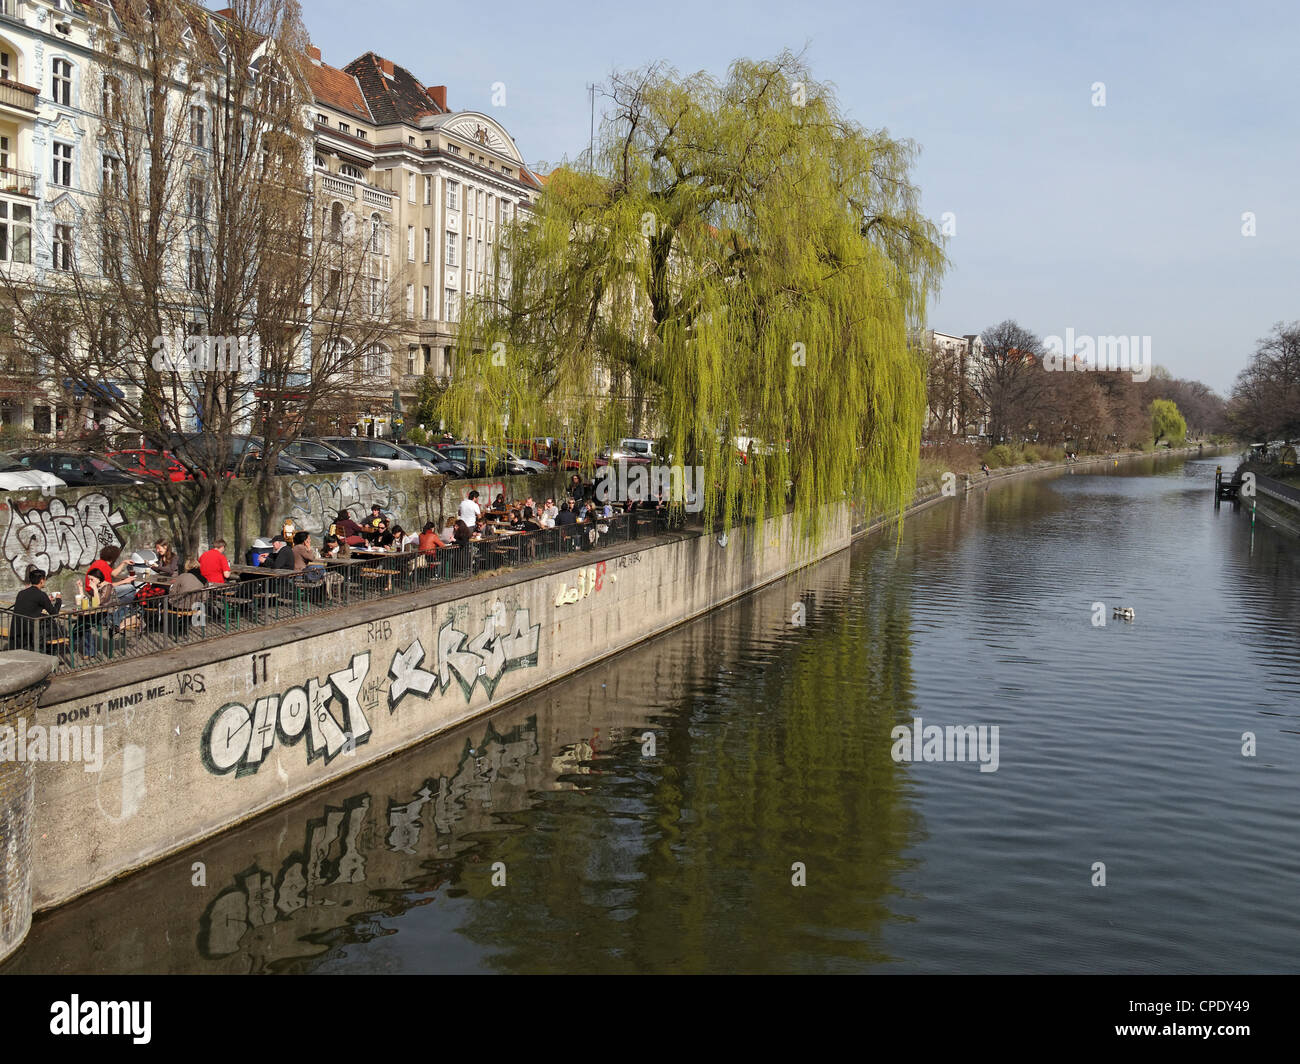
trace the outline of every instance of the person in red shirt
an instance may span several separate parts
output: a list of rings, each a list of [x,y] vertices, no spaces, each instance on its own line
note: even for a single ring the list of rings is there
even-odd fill
[[[425,554],[432,554],[438,548],[447,546],[437,534],[434,523],[428,521],[419,536],[418,549]]]
[[[201,576],[210,584],[221,584],[225,582],[231,571],[228,560],[225,555],[226,544],[224,540],[218,539],[209,550],[200,555],[199,562],[199,568]]]
[[[128,562],[124,561],[119,565],[115,565],[121,553],[121,549],[116,546],[106,546],[101,550],[99,558],[88,567],[87,577],[84,582],[84,590],[87,595],[91,593],[89,577],[92,573],[98,576],[108,593],[104,595],[105,601],[112,601],[113,582],[128,568]]]

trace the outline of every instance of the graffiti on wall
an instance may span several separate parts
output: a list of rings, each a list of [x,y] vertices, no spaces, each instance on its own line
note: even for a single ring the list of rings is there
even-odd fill
[[[476,685],[481,685],[488,697],[492,697],[501,679],[515,669],[535,666],[538,661],[540,624],[531,625],[528,608],[515,609],[513,619],[508,622],[504,606],[497,602],[497,607],[485,617],[480,630],[472,636],[461,630],[453,613],[438,630],[435,662],[432,671],[421,668],[427,652],[418,638],[404,650],[394,654],[389,674],[392,681],[388,697],[390,712],[395,711],[403,698],[412,693],[427,697],[436,685],[445,694],[454,678],[468,702]]]
[[[323,757],[326,764],[369,740],[372,729],[367,712],[382,703],[384,674],[371,675],[371,652],[355,653],[346,669],[251,700],[251,704],[229,701],[214,713],[201,735],[201,754],[205,767],[214,774],[250,775],[259,771],[276,745],[298,745],[305,737],[308,764]],[[424,669],[427,653],[420,638],[393,652],[388,671],[387,700],[391,714],[408,695],[431,696],[436,688],[444,695],[454,679],[467,702],[479,685],[491,699],[503,676],[516,669],[537,666],[539,653],[540,624],[531,624],[528,608],[515,609],[511,620],[504,604],[498,601],[472,637],[454,609],[437,633],[436,658]],[[269,676],[266,653],[253,657],[253,681]]]
[[[407,493],[381,483],[372,473],[346,473],[334,478],[316,476],[309,479],[294,478],[288,485],[289,515],[298,527],[316,531],[324,531],[341,510],[350,510],[354,519],[359,520],[368,512],[371,505],[377,503],[388,513],[400,520],[407,503]]]
[[[96,559],[104,546],[122,546],[124,541],[117,530],[125,521],[125,517],[103,493],[91,492],[69,504],[58,498],[44,499],[38,502],[10,504],[10,517],[3,541],[4,552],[11,569],[19,579],[25,579],[27,568],[33,564],[52,575],[63,569],[82,569]]]
[[[362,705],[361,693],[370,669],[370,652],[355,653],[348,668],[328,675],[324,682],[312,677],[305,685],[292,686],[282,694],[271,694],[256,699],[251,707],[234,701],[224,705],[212,716],[201,737],[201,750],[205,766],[216,775],[235,771],[239,777],[257,772],[276,743],[295,745],[306,735],[308,763],[324,756],[326,763],[368,741],[372,729]],[[341,719],[329,708],[333,704],[340,708]]]

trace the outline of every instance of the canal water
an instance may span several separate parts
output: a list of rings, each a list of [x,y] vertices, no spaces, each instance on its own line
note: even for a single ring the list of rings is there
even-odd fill
[[[501,713],[350,778],[42,918],[4,972],[1294,972],[1300,967],[1300,629],[1300,547],[1211,499],[1215,460],[1167,458],[986,486],[909,519],[900,539],[875,536],[819,565],[515,704]],[[981,726],[997,761],[895,761],[897,726]]]

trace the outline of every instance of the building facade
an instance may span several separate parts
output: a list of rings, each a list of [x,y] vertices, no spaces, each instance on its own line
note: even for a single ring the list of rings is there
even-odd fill
[[[462,307],[491,280],[494,247],[502,228],[533,207],[542,184],[527,167],[512,137],[496,119],[481,112],[450,109],[445,86],[425,86],[404,68],[370,51],[341,68],[331,67],[313,48],[308,72],[316,106],[312,117],[317,195],[327,198],[331,215],[370,232],[379,283],[393,293],[395,325],[393,349],[378,353],[358,410],[372,432],[390,434],[395,392],[409,410],[426,372],[445,380],[450,376]]]

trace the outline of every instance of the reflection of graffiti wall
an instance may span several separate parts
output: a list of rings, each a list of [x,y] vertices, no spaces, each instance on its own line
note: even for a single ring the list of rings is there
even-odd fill
[[[370,823],[371,794],[358,794],[306,822],[302,847],[289,854],[273,872],[256,865],[239,872],[208,906],[199,919],[198,949],[202,957],[213,960],[237,952],[245,935],[254,930],[311,918],[323,909],[337,911],[339,923],[354,910],[355,896],[349,888],[366,880],[369,853],[372,861],[382,838],[388,852],[398,855],[416,855],[430,825],[434,838],[450,836],[459,824],[462,830],[487,828],[488,812],[499,806],[499,784],[514,786],[523,793],[526,761],[538,752],[536,719],[531,717],[502,736],[489,725],[482,741],[474,747],[467,742],[454,773],[427,779],[411,794],[390,798],[387,803],[387,836],[379,836]],[[299,927],[285,940],[301,951],[304,938]]]
[[[123,541],[116,529],[126,521],[122,513],[103,493],[93,492],[81,496],[69,505],[57,497],[31,503],[11,503],[9,520],[3,541],[3,548],[10,570],[21,580],[25,579],[27,567],[36,565],[51,575],[65,569],[81,570],[91,563],[105,546],[122,545]]]
[[[376,503],[398,520],[414,520],[418,515],[406,515],[407,493],[379,480],[373,473],[346,473],[335,477],[318,476],[292,479],[288,485],[289,515],[300,528],[316,532],[323,532],[341,510],[350,510],[354,519],[359,520]]]

